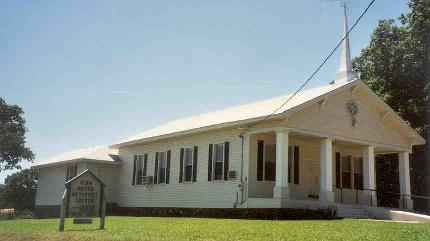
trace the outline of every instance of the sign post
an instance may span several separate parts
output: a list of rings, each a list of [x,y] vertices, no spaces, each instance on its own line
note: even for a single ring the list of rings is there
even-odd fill
[[[64,231],[64,227],[66,211],[67,195],[67,190],[66,188],[62,196],[61,201],[60,218],[59,231],[62,232]]]
[[[100,229],[104,229],[105,223],[106,197],[104,190],[105,184],[89,170],[86,170],[70,180],[66,182],[66,187],[61,200],[61,207],[59,231],[64,231],[65,217],[74,217],[73,224],[91,224],[94,217],[100,217]]]

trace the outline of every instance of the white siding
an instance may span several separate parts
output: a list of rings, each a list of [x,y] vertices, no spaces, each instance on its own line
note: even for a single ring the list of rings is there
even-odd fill
[[[107,203],[117,203],[118,201],[118,195],[117,191],[118,181],[118,166],[109,165],[105,165],[98,163],[87,163],[87,169],[88,169],[94,173],[106,186],[105,188],[106,196]]]
[[[208,132],[197,135],[187,136],[180,138],[172,139],[125,148],[119,149],[119,155],[123,163],[119,172],[119,205],[125,207],[184,207],[231,208],[236,200],[236,194],[238,190],[238,185],[240,181],[241,143],[238,129],[230,129],[213,132]],[[151,187],[139,186],[132,186],[133,168],[133,155],[139,155],[148,154],[147,175],[154,176],[154,165],[155,151],[171,150],[170,177],[170,184],[155,184]],[[208,181],[208,154],[209,144],[222,143],[226,141],[230,141],[229,166],[229,170],[233,170],[238,172],[238,178],[235,180],[221,181]],[[179,183],[180,148],[192,147],[198,146],[197,183]],[[244,154],[248,151],[244,149]]]
[[[73,163],[58,165],[47,167],[43,167],[39,169],[39,180],[37,189],[35,205],[60,205],[60,200],[65,188],[66,169],[68,165],[73,165]],[[116,203],[117,201],[117,170],[116,166],[83,162],[77,163],[77,174],[87,169],[89,169],[107,185],[106,189],[107,193],[107,203]]]
[[[35,205],[60,205],[60,200],[65,188],[66,171],[67,165],[73,165],[72,163],[65,165],[58,165],[50,167],[44,167],[39,169],[39,177],[37,189]],[[77,167],[77,173],[83,172],[86,168],[86,165],[83,163],[79,163]]]

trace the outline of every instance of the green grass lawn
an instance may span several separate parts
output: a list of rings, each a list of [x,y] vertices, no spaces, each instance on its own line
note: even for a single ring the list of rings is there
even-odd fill
[[[73,225],[71,219],[66,220],[65,232],[59,234],[58,229],[59,219],[38,220],[34,219],[8,220],[0,221],[0,240],[126,240],[430,240],[430,224],[425,224],[366,221],[348,219],[327,221],[289,221],[267,220],[248,220],[193,218],[145,217],[106,217],[106,230],[98,230],[98,220],[94,220],[92,225],[87,224]]]

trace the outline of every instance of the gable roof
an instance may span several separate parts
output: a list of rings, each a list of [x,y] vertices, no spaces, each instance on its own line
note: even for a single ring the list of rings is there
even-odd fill
[[[209,127],[215,128],[224,126],[228,124],[234,125],[248,122],[257,121],[272,113],[275,109],[277,107],[284,103],[292,94],[281,96],[265,100],[212,112],[195,116],[172,121],[155,128],[148,130],[112,145],[118,147],[168,137],[173,134],[186,134],[192,130],[196,131],[200,131]],[[285,105],[276,112],[274,116],[281,114],[286,111],[291,109],[318,97],[340,88],[354,85],[358,80],[348,82],[344,81],[339,83],[330,84],[306,90],[300,92]]]
[[[95,146],[88,148],[79,149],[68,152],[62,153],[58,155],[43,161],[35,163],[34,167],[41,167],[58,164],[62,164],[70,162],[83,161],[85,160],[90,161],[107,163],[116,164],[121,162],[118,156],[118,149],[104,145],[102,146]]]
[[[415,138],[414,144],[412,145],[424,145],[426,141],[426,140],[417,133],[405,120],[401,117],[384,101],[368,86],[365,83],[361,82],[363,87],[365,91],[375,99],[379,104],[385,108],[387,114],[389,113],[397,122],[398,123],[403,127],[409,131]]]
[[[172,121],[155,128],[148,130],[112,145],[112,147],[121,147],[146,142],[182,135],[191,134],[203,131],[253,122],[258,121],[262,119],[273,112],[275,108],[281,105],[293,95],[291,94],[287,95],[225,109],[204,114]],[[377,98],[396,120],[401,122],[401,126],[407,128],[417,139],[416,144],[422,144],[426,141],[420,136],[399,116],[381,99],[366,85],[360,79],[356,79],[351,81],[343,81],[301,91],[286,104],[275,113],[272,117],[273,118],[289,114],[309,104],[359,84],[363,84],[365,91],[370,91],[371,95]]]

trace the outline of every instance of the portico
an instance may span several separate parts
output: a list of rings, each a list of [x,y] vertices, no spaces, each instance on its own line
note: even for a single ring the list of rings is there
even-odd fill
[[[332,135],[313,135],[308,132],[289,127],[277,127],[253,131],[249,136],[249,166],[248,199],[252,208],[255,202],[261,207],[297,207],[313,205],[317,207],[329,206],[338,203],[356,204],[370,206],[377,206],[375,162],[375,155],[397,152],[399,157],[399,180],[401,188],[401,193],[410,195],[409,165],[409,152],[395,147],[382,146],[375,143],[339,139]],[[400,205],[404,204],[406,209],[412,209],[413,205],[411,198],[406,196],[405,200],[399,199]],[[271,177],[271,156],[275,157],[275,174],[272,180]]]

